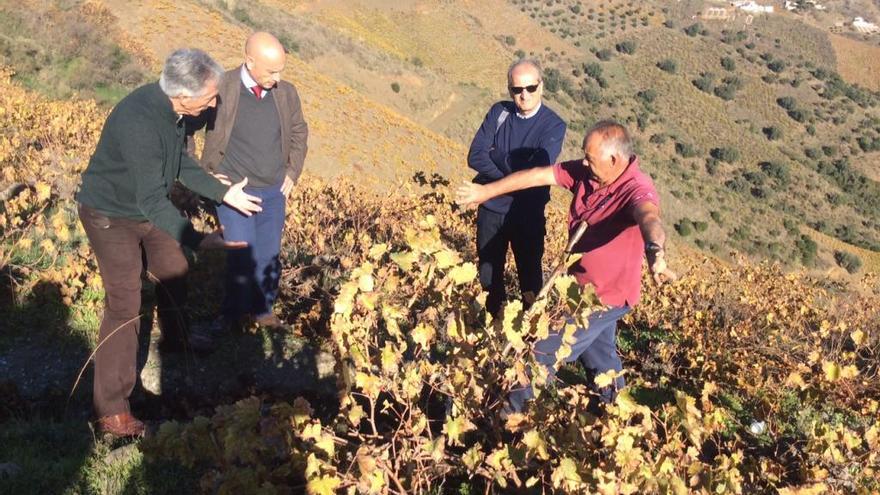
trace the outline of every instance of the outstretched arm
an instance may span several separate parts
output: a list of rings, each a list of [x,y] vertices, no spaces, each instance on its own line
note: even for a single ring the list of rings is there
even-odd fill
[[[677,279],[677,275],[668,268],[665,259],[665,247],[666,237],[660,217],[660,210],[656,204],[649,202],[643,202],[634,207],[633,212],[634,219],[639,226],[641,233],[646,245],[645,250],[649,268],[655,281],[658,285],[668,281],[673,281]]]
[[[516,191],[533,187],[542,186],[557,185],[552,165],[550,166],[536,167],[520,171],[507,176],[500,180],[484,185],[473,183],[465,183],[456,189],[456,202],[460,205],[468,207],[474,207],[494,197]]]

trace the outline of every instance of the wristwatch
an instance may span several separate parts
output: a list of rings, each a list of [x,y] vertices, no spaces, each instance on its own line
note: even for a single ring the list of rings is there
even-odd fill
[[[659,252],[664,250],[663,246],[662,246],[658,243],[652,241],[645,243],[645,250],[646,254],[649,253],[655,254]]]

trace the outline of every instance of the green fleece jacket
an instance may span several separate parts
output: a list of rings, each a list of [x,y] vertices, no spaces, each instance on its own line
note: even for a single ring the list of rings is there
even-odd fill
[[[103,128],[97,147],[82,177],[82,184],[76,198],[79,202],[111,217],[148,221],[167,232],[185,246],[196,249],[203,237],[170,201],[169,194],[175,181],[179,181],[188,188],[207,198],[220,202],[229,189],[203,170],[185,151],[185,122],[173,110],[170,100],[155,82],[138,88],[121,100],[111,112]]]

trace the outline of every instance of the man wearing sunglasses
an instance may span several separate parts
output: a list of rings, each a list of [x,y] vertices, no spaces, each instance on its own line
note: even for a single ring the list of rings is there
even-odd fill
[[[542,103],[543,85],[542,71],[537,61],[525,59],[513,63],[508,71],[508,88],[512,101],[500,101],[491,107],[471,144],[468,156],[468,166],[477,172],[474,182],[478,184],[489,184],[518,171],[555,162],[561,151],[567,126],[556,113]],[[513,250],[522,298],[526,306],[530,305],[542,284],[542,259],[544,247],[545,223],[544,208],[550,197],[548,187],[542,186],[502,195],[491,199],[480,205],[477,215],[477,242],[479,262],[479,276],[482,287],[488,291],[486,306],[490,314],[497,315],[505,299],[504,269],[508,245]]]

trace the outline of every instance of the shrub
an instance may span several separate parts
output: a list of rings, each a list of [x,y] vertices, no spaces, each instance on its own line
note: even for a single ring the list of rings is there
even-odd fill
[[[690,158],[698,155],[699,154],[695,147],[691,143],[676,142],[675,147],[676,153],[685,158]]]
[[[391,84],[391,88],[395,93],[399,93],[401,88],[399,83],[397,82],[392,82]]]
[[[774,126],[769,126],[762,129],[763,134],[770,140],[773,141],[778,140],[782,138],[782,131],[778,128]]]
[[[592,78],[596,78],[602,76],[603,72],[603,68],[602,68],[601,64],[595,62],[591,62],[584,65],[584,73],[588,76]]]
[[[677,62],[672,59],[665,59],[657,63],[657,67],[665,72],[672,74],[677,73]]]
[[[643,103],[648,104],[652,103],[655,101],[657,94],[655,90],[651,89],[647,89],[641,91],[636,94],[637,98],[641,100]]]
[[[673,226],[680,236],[686,237],[692,234],[693,230],[693,224],[691,220],[687,218],[683,218]]]
[[[797,102],[795,98],[788,96],[784,96],[786,97],[781,97],[776,100],[777,104],[784,109],[789,111],[795,109],[797,106]]]
[[[721,58],[721,66],[726,70],[731,72],[736,70],[736,65],[734,59],[730,57],[726,56]]]
[[[862,264],[861,260],[857,255],[847,252],[838,250],[834,252],[834,258],[837,264],[845,269],[848,273],[852,274],[858,271]]]
[[[715,75],[707,72],[702,74],[699,78],[692,81],[693,85],[702,91],[710,94],[713,92]]]
[[[706,160],[705,164],[705,168],[707,172],[711,175],[715,175],[720,167],[720,162],[716,159],[711,157]]]
[[[792,110],[789,110],[787,113],[788,116],[797,122],[802,123],[808,119],[808,115],[807,111],[800,109],[796,109]]]
[[[768,69],[776,73],[780,73],[780,72],[784,71],[787,65],[784,61],[777,59],[770,61],[767,65]]]
[[[633,41],[627,40],[617,44],[615,47],[618,52],[624,54],[634,54],[638,45]]]
[[[701,23],[698,22],[691,25],[684,29],[684,31],[687,35],[691,37],[695,37],[703,31],[703,27]]]
[[[596,52],[596,57],[603,61],[608,61],[612,59],[613,58],[613,54],[612,50],[605,48],[607,49],[603,49]]]
[[[512,46],[516,44],[516,39],[513,35],[508,35],[503,38],[505,43],[509,46]]]
[[[795,246],[800,254],[801,262],[805,266],[812,266],[816,261],[816,254],[819,250],[819,247],[814,240],[805,234],[802,234],[800,238],[795,242]]]
[[[721,161],[728,163],[733,163],[739,160],[740,155],[739,151],[735,148],[721,147],[723,148],[714,148],[710,151],[710,155],[714,158]]]
[[[772,161],[765,162],[762,162],[758,165],[767,176],[776,180],[783,185],[787,185],[790,181],[790,174],[788,166],[783,163]]]

